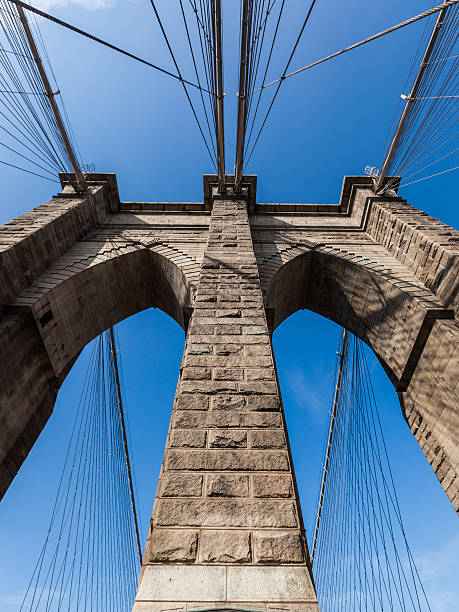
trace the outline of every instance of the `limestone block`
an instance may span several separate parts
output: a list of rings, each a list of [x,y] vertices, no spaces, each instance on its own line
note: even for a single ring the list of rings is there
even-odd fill
[[[254,326],[250,325],[248,326],[244,326],[243,331],[244,335],[263,335],[267,334],[267,330],[266,327],[262,326]]]
[[[267,449],[284,448],[285,446],[285,436],[283,430],[268,430],[256,431],[250,431],[250,447],[253,448]]]
[[[236,381],[243,380],[243,370],[240,368],[214,368],[212,374],[213,381],[214,380],[228,381],[232,380]]]
[[[204,448],[206,445],[206,440],[207,432],[202,430],[178,429],[173,429],[170,434],[170,447]]]
[[[212,398],[211,403],[211,410],[244,410],[246,406],[246,398],[242,396],[232,395],[219,395]]]
[[[309,573],[305,566],[297,567],[282,566],[278,567],[246,566],[229,566],[227,572],[227,597],[229,601],[238,602],[264,601],[275,602],[295,602],[316,603],[317,600]]]
[[[209,380],[211,377],[211,372],[210,368],[200,367],[185,367],[182,371],[182,380]]]
[[[190,343],[186,350],[187,350],[187,354],[192,355],[211,355],[213,351],[213,349],[212,345],[206,344]]]
[[[247,432],[242,430],[232,430],[226,429],[224,430],[211,430],[209,433],[209,448],[247,448]]]
[[[175,410],[207,410],[209,406],[209,396],[201,394],[191,394],[181,393],[177,398],[175,404]]]
[[[273,368],[269,367],[254,367],[245,369],[245,380],[251,381],[274,380],[274,372]],[[256,365],[255,363],[251,363],[251,365]]]
[[[205,494],[209,497],[248,497],[249,493],[249,477],[245,475],[230,474],[222,474],[208,475],[206,481]]]
[[[264,395],[262,396],[251,396],[247,397],[247,409],[257,411],[276,411],[280,409],[280,404],[277,395],[270,396],[268,395]]]
[[[162,478],[160,490],[162,497],[200,497],[202,493],[203,477],[202,475],[194,474],[165,474]]]
[[[257,563],[304,563],[305,559],[300,533],[264,532],[254,532],[254,539],[255,559]]]
[[[239,335],[243,332],[241,332],[241,327],[240,325],[232,324],[219,324],[219,325],[215,327],[215,332],[217,336],[235,335]]]
[[[237,527],[252,528],[293,528],[298,526],[295,504],[289,501],[222,499],[215,499],[211,498],[201,499],[190,498],[185,500],[172,498],[161,498],[157,503],[153,517],[155,526],[168,527],[180,526],[185,527]]]
[[[241,311],[237,309],[226,309],[222,310],[216,310],[215,314],[216,318],[227,318],[225,317],[237,318],[241,317]]]
[[[261,498],[285,498],[293,496],[293,488],[291,476],[286,474],[267,474],[257,474],[252,476],[253,496]]]
[[[139,584],[136,600],[140,601],[187,602],[193,601],[204,602],[224,602],[226,598],[226,570],[225,566],[167,565],[147,565],[145,569]]]
[[[243,350],[243,346],[236,344],[223,344],[214,346],[215,355],[227,356],[228,355],[241,355]]]
[[[191,562],[196,560],[198,536],[197,531],[175,530],[153,529],[149,542],[149,558],[151,562]]]
[[[200,537],[200,550],[199,559],[201,563],[249,563],[251,560],[250,532],[244,531],[228,531],[222,530],[210,531],[202,530]]]

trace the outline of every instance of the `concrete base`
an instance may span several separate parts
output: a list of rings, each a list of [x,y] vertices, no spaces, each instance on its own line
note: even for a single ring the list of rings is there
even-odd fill
[[[133,612],[157,612],[169,610],[187,610],[191,609],[234,608],[249,610],[260,610],[273,609],[300,612],[319,612],[317,601],[308,568],[304,566],[279,566],[273,567],[251,566],[203,566],[181,565],[147,565],[141,579]]]

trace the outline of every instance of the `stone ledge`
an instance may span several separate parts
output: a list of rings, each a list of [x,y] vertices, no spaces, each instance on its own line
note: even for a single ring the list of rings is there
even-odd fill
[[[212,566],[202,566],[170,565],[168,566],[146,566],[142,576],[136,598],[136,606],[139,602],[152,604],[152,609],[156,610],[155,602],[208,602],[212,604],[230,602],[234,603],[243,602],[247,603],[254,602],[275,603],[317,604],[317,600],[307,566],[295,567]]]

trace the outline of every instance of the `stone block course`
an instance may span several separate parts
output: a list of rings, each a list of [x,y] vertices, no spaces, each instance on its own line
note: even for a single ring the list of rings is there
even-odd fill
[[[203,476],[196,474],[183,474],[170,473],[162,475],[160,483],[160,497],[199,497],[202,495],[203,481]]]
[[[197,551],[198,535],[196,531],[172,530],[154,529],[151,534],[149,542],[149,558],[150,562],[194,562],[196,559]]]
[[[172,449],[167,452],[166,459],[166,469],[171,470],[227,471],[289,471],[289,465],[288,456],[286,451],[269,451],[263,452],[240,449],[234,450],[221,450],[213,449],[212,451],[198,450],[180,450]]]
[[[247,448],[247,431],[241,430],[232,430],[227,429],[223,430],[210,430],[209,435],[209,448]]]
[[[154,527],[172,527],[176,526],[191,527],[216,527],[273,528],[298,528],[298,521],[294,502],[289,501],[222,499],[207,498],[203,501],[194,498],[184,499],[165,498],[160,500],[155,507],[155,511],[152,519]]]
[[[171,447],[204,448],[206,445],[207,431],[184,429],[183,430],[175,429],[171,432],[170,439],[169,437]]]
[[[219,531],[210,531],[202,530],[200,537],[200,549],[199,558],[202,563],[214,563],[225,564],[234,563],[241,564],[250,563],[252,559],[251,549],[250,532],[233,530],[229,531],[217,530]]]
[[[206,477],[205,496],[209,497],[249,497],[249,476],[236,474],[227,473],[225,474],[208,474]]]
[[[305,563],[305,558],[303,548],[302,539],[299,533],[284,533],[280,531],[274,532],[263,532],[254,532],[254,550],[255,558],[258,563],[276,564],[291,563]]]
[[[287,498],[293,495],[292,479],[290,475],[278,474],[254,474],[251,478],[254,497],[269,498]]]

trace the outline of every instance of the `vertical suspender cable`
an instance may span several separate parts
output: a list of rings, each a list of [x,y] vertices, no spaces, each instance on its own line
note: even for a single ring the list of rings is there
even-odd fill
[[[220,193],[225,193],[226,189],[225,149],[224,130],[224,103],[223,80],[222,38],[222,23],[221,0],[212,0],[213,10],[214,48],[214,55],[216,78],[216,96],[215,107],[216,129],[217,151],[218,177],[218,185]]]
[[[113,328],[111,326],[109,330],[111,351],[112,352],[117,392],[118,405],[122,430],[123,441],[130,493],[132,510],[134,521],[136,534],[137,546],[140,564],[142,564],[142,553],[141,548],[137,514],[135,500],[132,475],[131,466],[129,456],[127,440],[123,407],[119,374],[116,346]]]
[[[42,62],[26,16],[24,10],[21,5],[16,5],[17,11],[25,32],[34,60],[36,64],[45,89],[46,95],[48,97],[59,131],[76,178],[76,185],[79,191],[84,191],[86,188],[85,180],[79,166],[68,136],[57,104],[55,100],[55,94],[52,90],[45,70]]]
[[[235,178],[235,192],[239,192],[243,171],[244,157],[245,135],[247,113],[246,96],[247,55],[248,19],[249,0],[242,0],[241,33],[240,71],[239,73],[238,106],[237,136],[236,153]]]
[[[429,41],[410,93],[406,100],[405,108],[402,114],[388,152],[386,156],[380,173],[375,182],[375,193],[383,192],[383,183],[388,171],[391,162],[398,145],[401,136],[411,108],[412,104],[416,97],[423,76],[429,61],[431,55],[447,10],[448,5],[440,11],[435,24]]]
[[[311,554],[311,564],[313,563],[317,540],[322,510],[329,463],[335,423],[337,408],[341,385],[344,361],[346,354],[346,349],[348,332],[344,328],[342,339],[336,383],[334,395],[330,426],[325,459],[323,471],[323,475],[319,499],[316,521],[314,532],[313,542]]]

